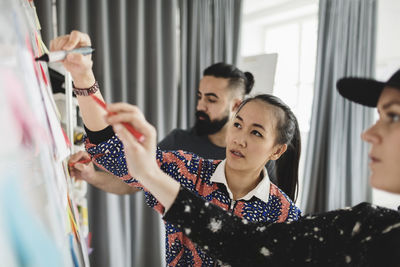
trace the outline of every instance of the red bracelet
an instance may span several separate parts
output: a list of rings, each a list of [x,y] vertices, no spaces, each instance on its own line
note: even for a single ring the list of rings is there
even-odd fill
[[[97,81],[95,81],[95,82],[91,87],[87,88],[76,88],[74,84],[73,87],[73,91],[75,95],[80,96],[88,96],[94,94],[99,90],[99,86]]]

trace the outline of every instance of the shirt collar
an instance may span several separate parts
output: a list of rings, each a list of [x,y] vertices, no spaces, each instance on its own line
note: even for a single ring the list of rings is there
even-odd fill
[[[254,189],[247,193],[244,197],[240,198],[240,200],[249,200],[254,196],[263,201],[267,203],[269,198],[270,184],[270,180],[267,172],[265,166],[262,171],[262,179]],[[225,174],[225,167],[226,159],[219,164],[210,179],[211,182],[224,184],[226,187],[229,195],[231,199],[233,199],[233,195],[230,189],[229,189]]]

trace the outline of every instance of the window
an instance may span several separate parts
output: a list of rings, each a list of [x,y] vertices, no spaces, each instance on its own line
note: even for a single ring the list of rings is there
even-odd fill
[[[278,59],[273,93],[280,98],[292,108],[299,121],[300,128],[302,132],[308,132],[311,114],[311,108],[313,96],[313,92],[316,52],[317,26],[316,18],[310,18],[305,20],[301,20],[283,25],[277,25],[265,28],[264,53],[278,53]]]
[[[242,57],[264,54],[277,53],[278,55],[273,92],[272,93],[280,98],[291,107],[298,120],[301,132],[303,152],[300,164],[300,184],[302,182],[306,143],[309,131],[312,107],[317,46],[318,8],[318,0],[305,0],[301,1],[289,0],[244,0],[242,29],[241,52]],[[301,193],[299,191],[299,199],[297,203],[300,203]],[[257,83],[257,77],[255,79]]]

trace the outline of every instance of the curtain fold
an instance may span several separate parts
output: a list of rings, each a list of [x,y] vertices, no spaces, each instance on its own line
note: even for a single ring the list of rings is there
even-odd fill
[[[376,4],[376,0],[320,0],[319,9],[319,20],[316,74],[312,116],[306,156],[302,203],[303,212],[320,212],[344,207],[371,200],[371,190],[368,177],[368,145],[360,139],[361,132],[371,125],[373,121],[373,110],[360,106],[342,98],[336,91],[336,81],[345,76],[358,76],[373,77],[375,66]]]

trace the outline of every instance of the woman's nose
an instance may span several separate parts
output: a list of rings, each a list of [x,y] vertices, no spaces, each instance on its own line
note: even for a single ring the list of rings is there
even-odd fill
[[[376,144],[380,142],[381,139],[379,134],[378,133],[378,127],[379,127],[378,123],[376,123],[368,129],[364,131],[361,135],[361,138],[365,141],[372,144]]]
[[[245,147],[247,143],[246,142],[245,136],[242,135],[244,134],[237,134],[234,139],[235,144],[236,144],[240,146]]]

